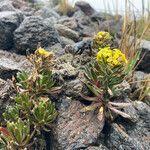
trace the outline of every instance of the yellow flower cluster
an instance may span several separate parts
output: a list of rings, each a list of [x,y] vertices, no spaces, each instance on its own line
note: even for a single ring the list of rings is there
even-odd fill
[[[112,37],[109,32],[101,31],[99,32],[95,35],[95,36],[93,40],[94,46],[96,48],[107,46],[109,46],[108,41],[111,40]]]
[[[101,51],[98,52],[96,57],[98,62],[102,62],[103,60],[111,66],[124,65],[128,63],[127,59],[126,58],[125,54],[124,54],[118,49],[111,49],[110,47],[106,47],[99,50]]]
[[[52,52],[49,52],[44,49],[40,47],[40,48],[37,49],[36,52],[37,53],[41,55],[42,56],[47,57],[53,54]]]
[[[111,36],[109,32],[101,31],[100,32],[99,31],[95,37],[95,39],[100,39],[104,38],[105,39],[111,39]]]

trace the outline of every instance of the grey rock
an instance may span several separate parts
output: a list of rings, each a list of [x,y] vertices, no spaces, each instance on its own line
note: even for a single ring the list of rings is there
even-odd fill
[[[102,145],[98,146],[90,146],[84,150],[108,150],[107,147],[106,147]]]
[[[25,9],[25,8],[29,8],[29,2],[24,0],[10,0],[15,8],[21,10],[21,11]]]
[[[82,93],[83,85],[79,79],[74,80],[69,82],[66,82],[66,86],[65,89],[66,87],[65,94],[69,97],[76,98],[80,97],[80,95],[81,91]]]
[[[90,4],[84,1],[79,1],[75,3],[75,6],[81,9],[84,13],[84,14],[90,16],[88,15],[92,15],[95,11],[90,5]]]
[[[41,17],[45,19],[46,18],[55,17],[53,18],[59,19],[60,17],[60,16],[57,12],[52,9],[48,7],[45,7],[41,9],[35,13],[35,15],[39,15]]]
[[[150,148],[149,140],[150,134],[150,118],[149,116],[150,110],[149,106],[142,102],[136,101],[135,101],[133,105],[133,107],[136,109],[134,110],[138,116],[138,119],[136,123],[131,123],[121,120],[123,121],[118,122],[118,125],[114,123],[112,125],[111,131],[109,137],[108,136],[106,147],[107,145],[108,149],[122,150],[149,150]]]
[[[63,55],[57,59],[59,61],[57,62],[58,66],[60,65],[61,67],[62,64],[67,63],[71,64],[71,63],[73,59],[73,55],[71,54],[67,54]],[[57,69],[59,70],[58,67]]]
[[[15,30],[14,35],[14,41],[15,47],[18,53],[24,53],[27,51],[25,50],[35,51],[38,45],[39,42],[41,46],[42,47],[50,47],[56,44],[61,42],[58,33],[55,29],[52,24],[48,23],[50,22],[43,19],[40,17],[31,16],[24,19],[24,20],[17,30]]]
[[[88,51],[88,53],[84,53],[80,55],[75,55],[73,61],[72,60],[72,65],[77,68],[80,69],[81,73],[85,68],[86,66],[87,68],[87,66],[92,59],[91,55],[89,53]]]
[[[78,10],[74,13],[73,18],[78,19],[85,17],[85,15],[80,9]]]
[[[99,32],[98,27],[98,25],[94,23],[90,23],[87,25],[83,25],[81,26],[82,28],[81,32],[80,30],[80,35],[86,38],[93,38],[95,34]]]
[[[135,80],[132,82],[135,82],[133,86],[135,87],[133,88],[137,88],[137,89],[141,87],[142,85],[142,81],[140,80],[144,80],[147,74],[143,73],[145,72],[139,71],[135,71],[133,76],[133,80]]]
[[[130,93],[131,93],[131,87],[129,83],[125,80],[123,82],[115,86],[117,92],[118,91],[117,93],[116,91],[116,96],[124,96]]]
[[[114,16],[107,13],[97,12],[96,12],[90,16],[91,20],[94,21],[104,21],[110,19],[108,20],[113,19],[116,18]]]
[[[6,1],[1,1],[0,4],[0,11],[16,11],[15,7],[14,7],[12,2],[8,0],[4,0]]]
[[[27,1],[21,0],[1,0],[0,3],[0,11],[23,11],[27,8],[30,8],[31,10],[31,7],[29,7],[29,3]]]
[[[140,127],[140,122],[142,122],[144,126],[143,130],[147,129],[148,130],[147,135],[150,135],[150,129],[149,131],[150,127],[150,114],[149,116],[150,112],[150,106],[149,106],[146,104],[140,101],[135,101],[134,104],[135,109],[137,110],[137,114],[138,114],[140,119],[141,119],[138,124],[141,129],[142,127],[141,125]],[[143,131],[142,131],[143,133],[145,132]]]
[[[2,116],[2,114],[7,106],[10,104],[11,100],[11,96],[13,95],[14,91],[12,86],[9,81],[5,81],[1,79],[0,80],[0,116]],[[0,121],[2,121],[2,117],[0,117]]]
[[[18,27],[23,20],[23,15],[21,13],[8,11],[3,11],[5,12],[0,12],[0,48],[3,49],[9,50],[10,49],[13,47],[13,34],[14,30]]]
[[[55,149],[60,150],[75,150],[85,148],[95,143],[102,129],[104,124],[103,122],[99,122],[97,118],[95,117],[94,112],[81,113],[80,111],[83,106],[79,101],[75,101],[71,99],[64,99],[58,109],[59,115],[57,119],[57,122],[54,128],[54,133],[57,138],[57,142],[53,144],[58,148]]]
[[[79,79],[83,79],[84,77],[83,69],[85,69],[85,67],[90,60],[91,62],[91,56],[87,56],[87,54],[81,55],[73,55],[69,53],[67,54],[65,54],[59,57],[56,61],[57,66],[55,67],[55,71],[57,75],[61,77],[61,81],[62,80],[66,82],[65,85],[66,86],[65,91],[64,93],[68,93],[68,95],[74,95],[73,97],[78,97],[79,95],[78,91],[79,92],[80,92],[82,84],[79,81]],[[75,94],[72,93],[74,92],[70,90],[73,89],[76,91]],[[76,95],[78,96],[75,96]]]
[[[139,117],[136,110],[132,102],[130,102],[132,101],[126,98],[125,101],[128,102],[132,103],[132,105],[129,106],[124,108],[125,109],[123,109],[126,114],[130,115],[131,118],[130,119],[131,122],[136,123],[139,121]]]
[[[62,24],[73,30],[78,30],[78,24],[77,20],[73,17],[72,18],[66,17],[59,19],[58,22],[60,24]]]
[[[149,62],[150,58],[150,49],[148,49],[142,48],[141,56],[141,60],[140,64],[139,64],[137,69],[146,73],[150,73],[150,60]],[[144,58],[143,56],[144,54]]]
[[[64,80],[68,80],[75,79],[77,76],[79,72],[76,68],[71,65],[70,62],[65,62],[61,61],[61,58],[59,60],[59,64],[57,66],[56,70],[57,74],[61,75]],[[62,57],[63,57],[67,59],[68,58],[63,56]],[[67,61],[69,60],[65,60]]]
[[[49,48],[46,48],[52,51],[53,53],[54,51],[55,56],[59,57],[60,56],[64,54],[65,53],[63,47],[62,49],[62,45],[59,43],[58,43],[54,45]]]
[[[45,20],[48,24],[52,24],[52,25],[56,24],[58,20],[56,19],[58,18],[52,17],[48,17],[50,18],[46,18]]]
[[[86,51],[90,52],[92,47],[92,39],[87,39],[76,43],[73,45],[68,45],[65,47],[65,51],[66,53],[77,54],[81,54]]]
[[[55,24],[55,28],[56,28],[60,35],[65,37],[71,39],[76,42],[79,40],[79,34],[75,31],[74,31],[67,27],[61,24]]]
[[[78,18],[78,23],[80,27],[80,28],[84,29],[85,26],[87,26],[87,27],[91,25],[92,23],[89,17],[85,17],[85,15],[82,19],[82,17]]]
[[[74,45],[76,43],[74,41],[65,37],[61,36],[60,38],[61,38],[63,46],[64,47],[67,45]]]
[[[113,124],[112,127],[112,133],[110,135],[110,139],[106,142],[108,142],[108,147],[109,149],[122,150],[134,150],[132,149],[139,150],[147,150],[149,149],[144,149],[148,146],[146,145],[143,147],[140,142],[135,139],[133,139],[126,134],[126,132],[125,132],[115,124]]]
[[[99,30],[108,31],[112,34],[115,34],[121,31],[123,22],[120,18],[119,20],[111,19],[113,20],[108,20],[100,22],[99,25]]]
[[[77,28],[75,30],[79,32],[79,34],[83,37],[92,37],[96,34],[94,33],[100,31],[98,30],[99,28],[98,23],[93,22],[89,16],[85,16],[83,12],[80,10],[79,10],[75,12],[73,16],[74,19],[75,17],[77,24]]]
[[[83,51],[89,50],[89,52],[92,46],[92,39],[87,39],[82,41],[81,41],[75,44],[74,47],[75,50],[78,54],[78,52],[83,53]]]
[[[34,9],[30,7],[24,7],[23,10],[18,10],[20,11],[20,13],[21,11],[25,18],[26,17],[33,16],[34,14]]]
[[[99,27],[98,23],[96,23],[92,21],[91,21],[90,17],[84,15],[82,11],[78,10],[79,11],[75,12],[73,18],[75,18],[77,23],[77,28],[75,30],[79,32],[81,38],[82,37],[92,37],[96,34],[95,33],[99,31]]]
[[[32,66],[28,60],[27,61],[26,57],[15,54],[0,50],[0,78],[5,79],[5,80],[9,78],[10,80],[14,74],[15,76],[17,72],[20,71],[25,71],[29,73],[32,67]]]
[[[150,41],[144,40],[142,40],[141,43],[141,48],[150,50]]]
[[[133,75],[133,79],[132,90],[133,92],[134,90],[133,95],[132,97],[137,100],[137,99],[140,100],[144,101],[145,102],[150,105],[150,81],[149,83],[150,78],[150,74],[145,73],[140,71],[135,71]]]
[[[91,61],[92,57],[88,55],[86,54],[88,53],[84,53],[80,55],[73,55],[69,53],[68,53],[66,54],[65,54],[58,58],[57,62],[58,66],[56,69],[59,71],[60,70],[61,70],[63,75],[68,79],[75,79],[77,76],[79,72],[79,75],[81,71],[81,75],[83,78],[82,73],[83,71],[89,62]],[[68,71],[65,70],[67,69]]]
[[[150,41],[144,40],[136,39],[138,44],[139,41],[140,45],[139,47],[142,51],[141,52],[140,59],[141,57],[140,61],[139,59],[140,63],[137,68],[137,70],[142,71],[146,73],[150,73],[150,60],[149,62],[150,58]],[[134,37],[132,35],[130,38],[130,42],[132,43],[134,41]]]

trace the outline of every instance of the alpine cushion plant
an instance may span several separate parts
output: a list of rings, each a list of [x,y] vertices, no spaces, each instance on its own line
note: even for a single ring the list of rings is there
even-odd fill
[[[49,128],[51,124],[51,122],[53,122],[56,118],[58,114],[55,108],[55,107],[54,103],[51,102],[48,97],[40,97],[39,100],[35,106],[32,111],[33,113],[33,121],[36,128],[41,130],[42,128],[42,130],[49,131]]]
[[[54,64],[55,66],[54,61],[54,54],[51,52],[49,52],[44,49],[40,47],[40,48],[37,49],[34,54],[31,54],[27,57],[30,62],[35,66],[35,68],[38,72],[39,73],[44,70],[47,71],[52,71]]]
[[[54,64],[53,57],[53,53],[47,51],[42,48],[38,48],[33,55],[32,53],[26,58],[34,65],[30,74],[23,72],[18,73],[17,77],[13,81],[15,87],[17,93],[15,97],[13,97],[15,104],[14,106],[8,106],[3,114],[3,116],[5,123],[0,129],[0,146],[1,146],[7,149],[14,150],[19,149],[19,150],[31,147],[34,143],[34,137],[42,131],[49,131],[52,123],[56,118],[58,113],[56,111],[54,103],[49,99],[48,94],[59,91],[61,89],[58,87],[54,87],[53,73],[52,71]]]
[[[86,81],[84,82],[89,89],[94,95],[93,97],[86,96],[82,94],[81,95],[85,100],[91,101],[91,105],[88,106],[83,108],[81,112],[84,112],[92,110],[97,110],[98,112],[98,119],[101,120],[104,118],[111,119],[111,121],[114,117],[113,114],[118,114],[126,118],[130,118],[131,117],[127,114],[121,111],[121,109],[130,105],[130,103],[124,103],[116,102],[112,101],[112,97],[114,96],[117,91],[117,90],[116,86],[121,83],[122,83],[124,79],[127,74],[127,70],[129,63],[127,59],[123,53],[118,49],[111,49],[110,47],[107,47],[99,49],[101,50],[96,54],[96,59],[93,60],[86,69],[85,75],[86,79]]]
[[[27,92],[31,94],[36,96],[37,94],[39,95],[45,93],[49,94],[52,93],[58,92],[60,89],[60,87],[54,87],[53,75],[52,70],[54,66],[54,61],[53,57],[54,57],[52,52],[49,52],[43,49],[44,48],[40,48],[35,51],[35,54],[32,54],[27,57],[29,61],[33,64],[34,67],[32,72],[29,76],[27,73],[23,72],[18,73],[17,78],[17,83],[16,83],[18,87],[15,89],[18,90],[21,92]]]
[[[26,147],[28,147],[32,144],[30,143],[29,145],[29,142],[32,138],[34,134],[34,130],[31,134],[30,124],[29,120],[24,120],[24,121],[20,119],[19,119],[15,122],[8,121],[6,127],[7,128],[3,128],[1,127],[0,129],[1,133],[0,138],[1,140],[0,141],[4,146],[5,148],[9,150],[24,149]]]

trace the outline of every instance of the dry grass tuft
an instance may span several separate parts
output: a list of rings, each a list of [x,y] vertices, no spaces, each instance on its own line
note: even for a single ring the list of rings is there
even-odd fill
[[[70,5],[72,4],[69,4],[68,0],[60,0],[59,3],[58,9],[60,13],[63,13],[61,14],[66,15],[70,12],[74,10],[73,6]]]

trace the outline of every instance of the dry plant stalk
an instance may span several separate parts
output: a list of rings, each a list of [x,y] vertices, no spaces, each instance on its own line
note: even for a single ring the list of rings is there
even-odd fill
[[[142,87],[138,89],[139,93],[139,100],[142,101],[144,100],[146,96],[150,94],[150,75],[147,75],[145,79],[145,81],[144,79],[141,86]]]
[[[136,97],[136,99],[138,99],[140,101],[144,101],[146,97],[150,95],[150,75],[147,75],[143,80],[135,81],[130,82],[130,84],[140,83],[140,88],[138,88],[133,92],[132,97]]]
[[[141,42],[150,25],[150,20],[144,24],[144,29],[143,29],[141,34],[139,38],[138,33],[139,23],[138,25],[137,20],[133,10],[130,10],[130,1],[126,0],[126,10],[125,14],[124,19],[122,30],[122,34],[120,43],[120,47],[119,47],[130,61],[131,60],[137,55],[137,53],[141,47]],[[134,72],[136,68],[142,60],[145,54],[142,55],[138,63],[135,66],[133,70],[133,72]],[[133,13],[133,19],[132,21],[131,16]],[[129,7],[128,5],[129,2]]]
[[[122,29],[122,36],[120,44],[120,48],[125,54],[129,60],[132,60],[135,56],[137,53],[137,52],[141,47],[141,42],[143,38],[150,26],[150,20],[147,20],[143,21],[143,26],[144,26],[142,31],[140,35],[138,34],[139,30],[141,24],[138,24],[138,20],[136,20],[135,13],[133,17],[133,22],[129,16],[131,16],[130,13],[131,13],[129,9],[127,7],[126,9],[126,13],[124,19],[124,23]],[[138,100],[144,100],[144,99],[147,94],[149,83],[150,82],[149,78],[146,79],[142,81],[138,81],[143,83],[141,85],[142,87],[136,90],[133,95],[138,95]],[[144,58],[145,54],[145,52],[140,58],[140,59],[136,65],[135,66],[133,70],[133,72],[134,72],[136,68],[142,60]],[[130,78],[128,81],[131,83],[129,84],[134,84],[136,81],[135,82],[133,78]],[[128,0],[126,0],[126,8],[128,5]],[[141,17],[144,19],[144,16]]]

